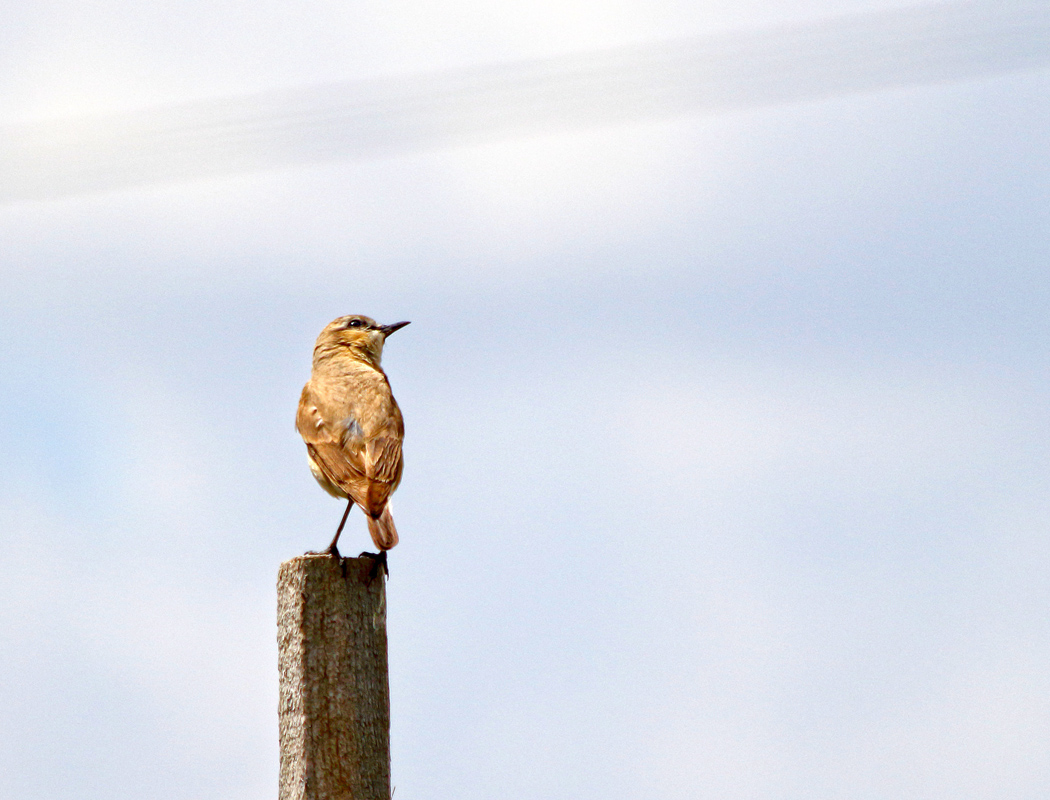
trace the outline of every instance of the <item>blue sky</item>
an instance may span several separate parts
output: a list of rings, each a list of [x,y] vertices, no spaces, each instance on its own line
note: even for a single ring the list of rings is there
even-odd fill
[[[492,141],[469,146],[0,205],[0,393],[0,795],[23,798],[257,798],[277,791],[275,579],[280,561],[328,542],[342,508],[314,484],[292,421],[317,332],[341,313],[414,322],[389,341],[384,362],[407,422],[405,479],[393,503],[402,543],[391,554],[389,609],[394,780],[398,798],[1044,798],[1050,786],[1050,627],[1048,297],[1048,72],[1031,70],[970,81]],[[769,2],[436,5],[315,3],[293,13],[276,4],[155,5],[39,3],[1,12],[0,103],[9,122],[561,54],[902,5],[889,3]],[[347,552],[370,545],[357,513],[344,536]]]

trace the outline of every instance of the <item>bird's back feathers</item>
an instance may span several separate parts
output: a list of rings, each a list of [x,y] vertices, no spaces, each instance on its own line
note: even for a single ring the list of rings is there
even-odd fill
[[[312,469],[319,482],[330,493],[349,497],[373,519],[380,516],[390,495],[400,483],[403,467],[401,444],[404,433],[403,419],[384,374],[379,368],[356,362],[352,364],[334,364],[335,370],[316,370],[302,391],[295,426],[306,443]],[[391,522],[392,540],[396,543],[396,533]]]

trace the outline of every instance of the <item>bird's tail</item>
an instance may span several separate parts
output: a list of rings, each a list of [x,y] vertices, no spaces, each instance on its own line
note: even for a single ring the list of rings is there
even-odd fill
[[[376,547],[382,551],[389,550],[398,544],[399,538],[388,503],[378,518],[367,517],[369,532]]]

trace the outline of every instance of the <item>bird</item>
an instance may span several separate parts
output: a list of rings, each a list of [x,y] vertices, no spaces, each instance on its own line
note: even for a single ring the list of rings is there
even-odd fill
[[[385,553],[399,542],[388,500],[401,481],[403,469],[402,446],[405,424],[380,360],[387,337],[410,323],[406,321],[383,325],[364,315],[346,315],[333,320],[319,334],[313,352],[311,376],[303,388],[294,425],[306,444],[308,463],[314,478],[329,494],[348,501],[335,535],[325,552],[340,560],[337,544],[354,503],[366,514],[369,532],[379,554],[361,553],[376,559],[388,575]]]

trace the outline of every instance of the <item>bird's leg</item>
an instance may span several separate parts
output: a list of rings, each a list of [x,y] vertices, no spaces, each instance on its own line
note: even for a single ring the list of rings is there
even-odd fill
[[[311,551],[307,554],[314,554],[318,555],[325,554],[331,555],[339,561],[341,557],[337,547],[337,543],[348,517],[350,511],[354,503],[352,499],[348,499],[348,503],[334,536],[328,547],[323,551]]]
[[[387,557],[387,552],[381,549],[379,553],[364,552],[360,553],[359,557],[365,557],[372,560],[373,564],[369,571],[369,581],[374,580],[379,573],[380,569],[389,579],[389,573]]]
[[[348,498],[348,503],[332,541],[325,552],[327,552],[336,558],[340,558],[339,552],[337,548],[337,543],[348,517],[350,511],[353,505],[353,500]]]

